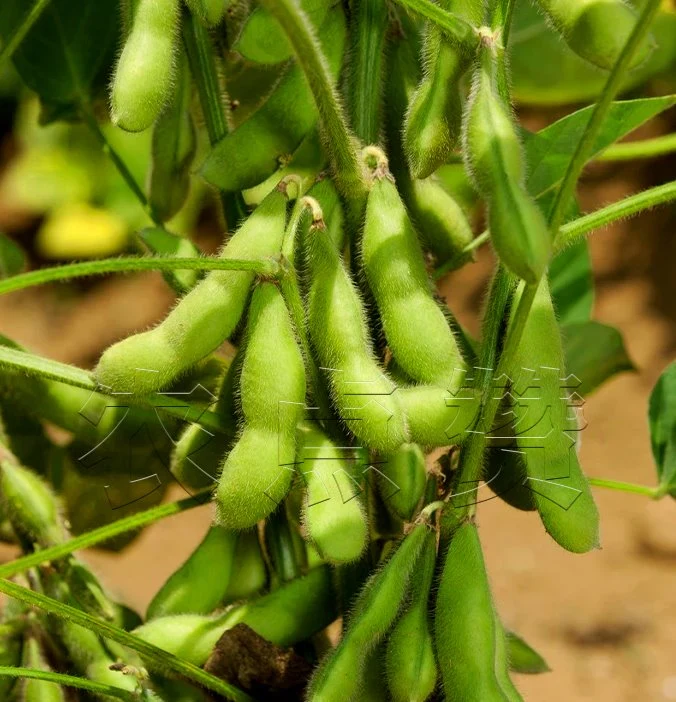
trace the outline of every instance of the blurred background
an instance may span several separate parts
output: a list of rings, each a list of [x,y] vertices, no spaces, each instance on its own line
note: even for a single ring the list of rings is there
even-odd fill
[[[559,549],[547,536],[535,516],[509,509],[499,500],[490,500],[480,507],[481,532],[498,605],[507,626],[519,632],[545,656],[553,672],[540,676],[520,676],[517,682],[527,699],[554,702],[573,699],[601,701],[676,700],[676,501],[667,499],[655,504],[642,497],[596,489],[602,517],[602,550],[579,557]],[[137,251],[133,233],[151,222],[86,125],[61,122],[41,127],[39,102],[20,82],[10,65],[0,71],[0,241],[13,271]],[[582,461],[589,475],[652,485],[656,481],[647,423],[647,400],[655,382],[676,351],[676,207],[664,207],[595,233],[589,238],[595,291],[594,318],[619,329],[635,371],[618,375],[587,399],[584,411],[588,426],[582,433]],[[104,347],[163,318],[176,297],[159,273],[100,277],[30,289],[0,297],[0,331],[34,352],[83,367],[92,367]],[[577,58],[558,41],[528,2],[520,2],[513,34],[512,70],[519,115],[525,128],[536,130],[593,100],[606,77]],[[129,605],[143,610],[156,590],[199,541],[211,517],[210,507],[200,508],[150,527],[121,552],[93,551],[86,558]],[[578,195],[582,211],[594,210],[628,195],[676,178],[676,155],[649,160],[599,160],[587,169]],[[659,47],[648,63],[632,74],[625,88],[625,97],[676,93],[676,6],[668,0],[654,28]],[[474,335],[493,261],[490,249],[482,248],[475,262],[443,278],[439,289],[456,315]],[[213,192],[194,177],[189,202],[170,225],[172,232],[190,236],[203,251],[212,252],[221,244],[222,228]],[[132,136],[107,125],[103,131],[141,185],[146,181],[151,132]],[[477,231],[481,231],[481,217],[459,167],[450,166],[444,180],[473,215]],[[631,134],[631,141],[676,132],[676,111],[672,108]],[[102,509],[101,484],[79,493],[81,508]],[[161,494],[140,499],[130,510],[148,508]],[[169,485],[165,499],[184,496],[176,484]],[[13,548],[2,545],[0,560],[13,557]]]

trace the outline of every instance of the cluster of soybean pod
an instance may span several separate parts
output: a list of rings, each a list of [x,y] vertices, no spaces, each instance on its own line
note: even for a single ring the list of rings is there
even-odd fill
[[[290,687],[285,696],[249,672],[247,692],[256,699],[359,700],[490,702],[522,699],[510,675],[542,668],[538,655],[504,626],[493,601],[477,526],[477,504],[496,495],[519,509],[537,512],[548,534],[564,548],[581,554],[598,546],[598,512],[576,454],[577,419],[569,406],[561,338],[546,277],[555,238],[545,215],[524,188],[525,162],[509,95],[507,35],[513,3],[496,0],[437,0],[444,26],[416,15],[417,0],[150,0],[124,0],[121,10],[126,30],[110,89],[110,120],[126,131],[154,130],[148,201],[155,218],[165,222],[183,207],[195,170],[219,191],[230,233],[218,255],[234,268],[167,277],[182,294],[162,323],[108,347],[93,372],[104,393],[151,397],[201,382],[218,396],[210,407],[225,428],[221,433],[194,421],[164,446],[174,479],[189,490],[213,489],[214,523],[190,557],[163,585],[142,617],[117,602],[86,566],[72,555],[28,571],[25,585],[130,631],[133,635],[201,668],[225,634],[242,624],[279,648],[293,647],[313,668],[312,675]],[[115,411],[97,423],[83,422],[79,409],[92,400],[85,391],[36,377],[17,382],[0,381],[5,428],[0,433],[2,513],[26,552],[62,544],[68,531],[58,498],[45,480],[26,466],[32,448],[11,434],[14,417],[32,414],[73,432],[84,446],[97,446],[123,425]],[[205,693],[125,647],[65,619],[39,614],[13,602],[3,612],[0,652],[4,663],[67,670],[126,692],[124,699],[199,700]],[[436,171],[458,155],[486,207],[486,220],[498,262],[488,293],[480,343],[469,337],[434,291],[429,262],[464,264],[471,258],[472,226]],[[622,0],[536,0],[569,48],[604,70],[611,68],[634,26],[635,14]],[[1,699],[66,700],[63,689],[43,680],[0,678]],[[530,295],[531,309],[504,368],[505,340],[523,298]],[[210,148],[196,164],[197,125],[206,124]],[[230,363],[213,354],[229,339],[237,351]],[[343,632],[328,639],[324,629],[341,616]],[[268,263],[264,271],[236,267],[241,260]],[[113,438],[122,446],[131,439],[122,427]],[[145,409],[123,408],[142,423]],[[197,250],[186,240],[184,254]]]

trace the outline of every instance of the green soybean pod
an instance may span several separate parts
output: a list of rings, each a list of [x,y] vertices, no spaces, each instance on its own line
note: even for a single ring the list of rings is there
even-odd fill
[[[135,10],[132,27],[116,66],[111,89],[111,118],[114,124],[127,131],[137,132],[147,129],[157,119],[170,98],[174,67],[174,57],[178,36],[180,8],[180,0],[139,0]]]
[[[589,485],[580,466],[574,439],[578,428],[575,418],[571,418],[572,411],[565,386],[565,363],[560,333],[547,281],[543,279],[539,286],[517,352],[512,373],[516,393],[524,396],[522,412],[526,412],[525,420],[528,428],[516,434],[516,445],[523,458],[532,496],[546,530],[562,547],[573,552],[583,553],[599,546],[599,514]],[[522,288],[517,291],[513,309],[517,304]]]
[[[306,575],[286,583],[272,592],[248,603],[235,606],[218,616],[188,615],[177,615],[155,619],[137,628],[133,633],[140,638],[199,666],[205,663],[222,634],[240,623],[248,625],[262,637],[280,646],[289,646],[304,640],[327,626],[336,616],[330,573],[326,566],[312,569]]]
[[[361,255],[364,274],[376,302],[386,338],[394,359],[410,378],[417,382],[435,384],[445,387],[464,363],[452,331],[442,310],[432,295],[430,283],[419,242],[402,201],[387,169],[387,165],[384,161],[376,169],[367,199],[366,218],[361,243]]]
[[[333,402],[341,418],[352,433],[374,450],[390,451],[395,449],[407,439],[406,418],[396,393],[396,385],[385,373],[374,357],[364,309],[360,295],[347,270],[341,257],[323,223],[318,221],[309,228],[305,248],[308,278],[307,313],[311,342],[319,364],[324,369],[330,389]]]
[[[507,658],[508,658],[510,670],[523,674],[538,674],[548,672],[551,670],[545,659],[522,638],[512,631],[506,631]]]
[[[186,0],[186,4],[193,15],[197,17],[207,25],[211,27],[218,25],[223,19],[228,8],[233,4],[235,0]]]
[[[599,67],[608,70],[612,69],[627,41],[636,23],[636,13],[630,5],[622,0],[537,0],[538,5],[572,50],[582,58]],[[654,48],[654,43],[649,37],[643,40],[630,66],[635,67],[646,60]]]
[[[301,68],[297,63],[293,63],[286,71],[268,98],[252,115],[216,144],[207,157],[200,171],[204,178],[213,185],[227,192],[242,190],[259,184],[276,171],[281,163],[293,153],[318,122],[318,114],[314,100]],[[318,33],[333,76],[338,75],[342,61],[346,37],[345,17],[341,8],[335,7],[328,14]]]
[[[211,526],[201,542],[186,561],[168,578],[149,604],[147,612],[147,619],[185,613],[208,614],[217,608],[225,597],[228,585],[233,572],[236,541],[236,534],[218,526]]]
[[[413,96],[405,119],[404,132],[404,146],[413,178],[426,178],[447,161],[458,145],[461,130],[462,106],[459,82],[469,66],[469,58],[457,47],[445,40],[442,31],[432,23],[428,23],[423,49],[425,65],[422,78]],[[481,4],[467,0],[442,0],[441,6],[459,16],[468,19],[478,25],[481,21]]]
[[[476,525],[466,520],[454,531],[447,551],[437,594],[435,614],[435,645],[446,699],[488,702],[511,702],[522,699],[509,677],[505,652],[505,635],[494,608]]]
[[[306,388],[304,362],[284,298],[275,283],[259,283],[254,292],[248,316],[247,336],[239,388],[244,430],[223,464],[216,495],[218,522],[229,529],[245,529],[253,526],[272,512],[286,495],[294,474],[296,426],[304,410]],[[252,464],[256,466],[255,473],[251,469]]]
[[[0,441],[0,495],[5,513],[7,514],[14,529],[26,538],[45,547],[61,542],[64,537],[57,499],[44,480],[28,469],[19,464],[4,442]]]
[[[237,540],[232,574],[226,592],[224,602],[232,602],[247,599],[257,594],[264,589],[268,580],[267,570],[256,529],[253,529],[237,533]]]
[[[385,475],[379,476],[379,481],[381,493],[388,507],[399,517],[404,520],[410,519],[413,515],[424,494],[427,477],[424,454],[417,444],[403,444],[397,450],[387,456],[387,465],[383,470]]]
[[[177,235],[170,232],[163,227],[149,227],[138,232],[137,236],[152,253],[161,255],[187,258],[192,257],[199,257],[202,253],[198,247],[187,237]],[[201,276],[199,270],[182,270],[163,271],[163,277],[169,286],[179,295],[184,294],[196,284]],[[173,182],[168,188],[173,189],[175,184]],[[189,182],[184,178],[185,184]]]
[[[476,421],[479,407],[479,395],[473,390],[451,392],[456,385],[450,383],[449,390],[440,387],[428,385],[401,387],[396,391],[407,420],[409,437],[411,442],[430,448],[463,444]]]
[[[483,48],[481,60],[476,69],[471,96],[464,120],[465,157],[467,166],[479,190],[488,201],[488,219],[492,242],[500,259],[511,271],[533,285],[539,280],[548,264],[551,253],[551,237],[545,220],[539,208],[523,187],[524,168],[521,147],[513,120],[498,94],[493,78],[496,68],[489,48]]]
[[[422,549],[415,571],[411,577],[411,597],[409,606],[396,623],[387,641],[386,658],[387,682],[393,702],[425,702],[434,691],[437,681],[437,668],[429,619],[429,600],[436,560],[436,539],[434,534],[430,533]]]
[[[384,566],[367,581],[357,599],[348,626],[336,648],[326,655],[314,673],[309,685],[307,699],[312,702],[332,702],[336,700],[352,701],[358,699],[364,684],[365,651],[371,650],[380,643],[390,630],[397,617],[408,590],[411,576],[418,563],[419,554],[430,535],[429,527],[419,523],[404,538]]]
[[[162,222],[169,220],[182,208],[189,194],[190,188],[190,172],[196,149],[196,133],[190,111],[192,94],[189,70],[185,57],[181,55],[177,81],[174,94],[154,124],[151,151],[151,166],[149,174],[148,200],[155,217]]]
[[[352,474],[352,470],[345,458],[345,449],[337,446],[321,431],[311,423],[304,423],[298,430],[298,456],[299,470],[305,482],[305,493],[302,510],[302,519],[307,537],[325,559],[334,564],[346,563],[358,559],[365,549],[368,537],[368,526],[366,514],[359,495],[362,490]]]
[[[102,356],[94,372],[98,382],[116,392],[126,392],[147,395],[163,389],[219,346],[235,329],[244,311],[254,274],[248,271],[225,270],[213,271],[183,297],[164,320],[153,329],[129,337],[108,348]],[[228,242],[220,254],[225,259],[254,259],[272,256],[280,250],[285,229],[287,197],[284,186],[279,185],[246,220]]]
[[[196,422],[186,427],[176,443],[171,456],[170,471],[182,486],[195,490],[211,486],[218,478],[220,467],[223,457],[232,446],[235,438],[222,434],[214,434]],[[238,351],[221,380],[214,412],[234,427],[237,423],[235,395],[237,378],[241,370],[241,353]]]
[[[65,698],[62,687],[57,684],[43,680],[27,678],[21,682],[21,694],[20,699],[24,702],[63,702]],[[49,671],[50,669],[40,647],[40,643],[34,635],[28,635],[24,642],[23,666],[36,670]]]

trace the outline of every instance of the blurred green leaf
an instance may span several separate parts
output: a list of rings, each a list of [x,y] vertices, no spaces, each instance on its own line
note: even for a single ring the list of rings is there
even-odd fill
[[[0,280],[14,275],[22,271],[25,267],[25,253],[19,245],[3,233],[0,233]]]
[[[536,651],[523,639],[515,633],[511,631],[506,631],[507,655],[510,668],[513,672],[525,674],[536,674],[548,672],[551,670],[543,657]]]
[[[567,324],[577,322],[584,322],[590,319],[594,300],[594,288],[591,261],[587,241],[583,240],[578,243],[564,250],[553,259],[549,271],[550,288],[560,324]]]
[[[557,185],[563,178],[569,162],[592,114],[593,105],[570,114],[535,134],[527,132],[523,135],[529,174],[527,185],[529,191],[534,197],[538,197]],[[676,94],[663,97],[621,101],[614,102],[611,107],[590,153],[590,159],[608,146],[631,132],[645,122],[676,104]]]
[[[14,63],[24,82],[39,95],[43,106],[43,122],[75,116],[77,106],[90,101],[99,91],[101,78],[108,78],[110,65],[114,56],[119,30],[118,1],[114,0],[52,0],[14,54]]]
[[[621,333],[614,327],[595,321],[587,321],[563,325],[562,330],[567,373],[575,375],[582,382],[576,390],[583,397],[591,393],[609,379],[618,373],[637,370],[627,353]]]
[[[662,492],[676,497],[676,361],[673,361],[662,373],[651,394],[649,404],[649,420],[652,449]]]
[[[569,49],[565,43],[531,2],[516,3],[510,45],[510,64],[513,94],[518,102],[535,105],[554,105],[593,101],[603,88],[608,74],[586,62]],[[659,14],[651,30],[658,47],[646,62],[625,76],[622,90],[630,89],[663,72],[672,72],[676,56],[676,13],[667,11],[666,6],[664,11]]]

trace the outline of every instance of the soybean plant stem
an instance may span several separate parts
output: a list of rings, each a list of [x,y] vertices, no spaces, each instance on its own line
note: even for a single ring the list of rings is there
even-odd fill
[[[188,258],[150,256],[146,257],[122,257],[74,263],[48,268],[40,269],[17,275],[0,281],[0,295],[57,280],[67,280],[94,275],[100,275],[115,272],[133,272],[153,270],[165,271],[174,270],[228,270],[253,271],[260,275],[275,277],[279,271],[279,263],[272,259],[249,260],[202,257],[192,257]]]
[[[83,106],[81,109],[81,116],[101,145],[103,152],[108,156],[131,191],[135,196],[146,214],[155,225],[159,227],[163,226],[162,221],[157,218],[149,204],[145,194],[123,160],[112,146],[93,114],[89,106]]]
[[[470,53],[477,49],[479,38],[474,27],[463,19],[444,9],[429,0],[394,0],[399,4],[409,9],[434,23],[444,32],[448,39]]]
[[[129,702],[139,702],[140,696],[134,692],[98,682],[85,678],[44,670],[19,667],[0,666],[0,677],[10,677],[24,679],[33,679],[46,681],[60,686],[86,690],[104,698],[114,698]]]
[[[647,496],[657,500],[661,495],[660,488],[656,488],[627,482],[608,479],[592,478],[588,478],[589,485],[600,487]]]
[[[331,76],[327,61],[321,50],[314,29],[296,0],[261,0],[261,4],[276,18],[286,34],[306,77],[312,91],[325,135],[326,147],[339,190],[348,203],[353,217],[360,217],[366,194],[366,186],[357,151],[356,140],[350,131],[336,85]]]
[[[608,225],[618,220],[633,216],[653,207],[676,200],[676,180],[671,182],[650,188],[600,209],[561,225],[554,251],[555,254],[576,242],[591,232]],[[485,230],[471,241],[462,251],[459,255],[464,258],[467,254],[479,248],[490,240],[490,230]],[[435,279],[440,279],[449,271],[455,268],[455,259],[451,259],[437,268],[434,273]]]
[[[196,666],[183,660],[172,654],[135,636],[108,622],[39,593],[3,579],[0,582],[0,592],[29,605],[37,607],[48,613],[81,626],[101,636],[139,652],[145,661],[152,666],[172,671],[236,702],[254,702],[252,698],[242,691]]]
[[[5,60],[12,56],[27,34],[46,8],[50,4],[51,0],[37,0],[26,14],[20,25],[9,38],[0,51],[0,68]]]
[[[194,17],[187,9],[183,14],[183,40],[192,76],[196,84],[202,111],[210,143],[213,146],[225,137],[231,130],[229,106],[224,98],[226,93],[219,78],[213,44],[206,28],[200,20]],[[240,193],[221,193],[221,200],[227,225],[233,231],[246,214],[246,208]]]
[[[646,0],[641,9],[635,26],[612,69],[599,99],[592,113],[568,166],[562,182],[557,192],[549,217],[551,231],[555,242],[571,198],[574,193],[580,174],[591,154],[595,141],[630,65],[636,51],[646,35],[652,22],[661,4],[661,0]]]
[[[676,133],[675,133],[649,139],[619,143],[614,144],[610,146],[597,156],[595,160],[604,161],[619,161],[649,158],[668,154],[676,152]]]
[[[212,499],[211,491],[207,489],[187,498],[157,506],[120,519],[43,550],[35,551],[13,561],[0,565],[0,578],[10,578],[18,574],[43,563],[55,561],[75,552],[103,543],[119,535],[142,528],[166,518],[208,503]]]

